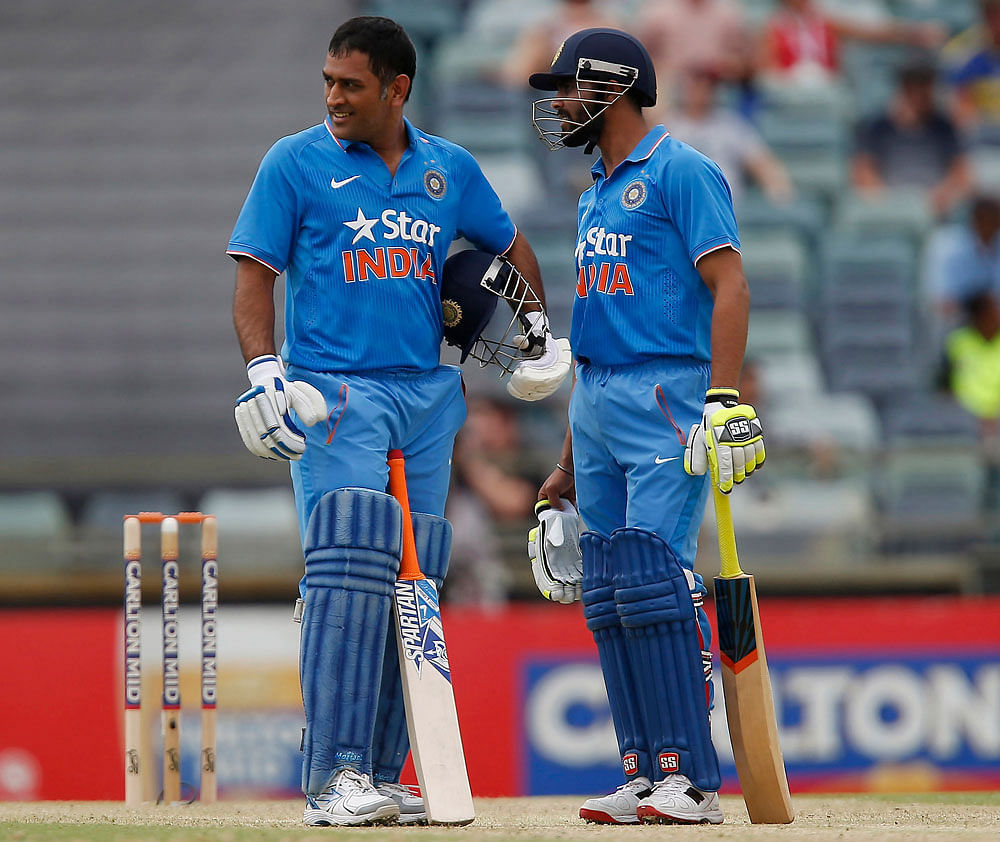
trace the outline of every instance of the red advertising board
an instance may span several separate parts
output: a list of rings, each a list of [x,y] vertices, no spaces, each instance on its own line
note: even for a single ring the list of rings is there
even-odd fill
[[[793,791],[822,790],[993,788],[1000,785],[1000,598],[898,598],[762,601],[761,610],[786,762]],[[539,603],[489,611],[446,607],[444,620],[461,723],[474,794],[488,796],[598,791],[621,777],[596,652],[579,608]],[[122,650],[120,610],[31,610],[0,611],[0,799],[120,799],[122,795]],[[219,779],[222,795],[294,795],[298,786],[300,710],[296,679],[297,633],[284,607],[223,606],[220,610]],[[736,787],[724,717],[717,708],[712,725],[728,791]],[[150,730],[157,727],[156,663],[145,699]],[[186,738],[197,741],[197,696],[190,696]],[[156,650],[157,623],[144,626]]]
[[[105,799],[122,797],[119,739],[121,696],[116,678],[118,643],[117,613],[112,610],[26,610],[0,611],[0,800]]]

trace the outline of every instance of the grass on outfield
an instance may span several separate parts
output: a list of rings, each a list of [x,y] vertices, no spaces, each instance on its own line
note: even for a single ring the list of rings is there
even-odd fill
[[[943,842],[1000,839],[1000,793],[924,793],[913,795],[794,795],[797,820],[790,826],[750,825],[743,802],[737,795],[722,798],[727,823],[712,827],[600,826],[583,824],[575,815],[581,798],[477,799],[477,821],[467,828],[416,827],[344,828],[307,828],[301,825],[301,801],[223,802],[212,806],[154,807],[130,810],[119,803],[0,803],[0,840],[12,842],[297,842],[365,841],[390,842],[404,837],[412,842],[462,842],[481,839],[497,842],[548,842],[552,840],[616,840],[679,838],[679,833],[702,840],[780,838],[787,840],[834,840],[912,842]]]

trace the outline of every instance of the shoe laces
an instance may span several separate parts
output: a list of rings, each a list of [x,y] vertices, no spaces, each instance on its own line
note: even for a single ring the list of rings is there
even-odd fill
[[[380,782],[376,787],[379,792],[383,794],[390,794],[402,796],[419,796],[419,792],[418,788],[395,782]]]
[[[639,794],[650,789],[651,786],[648,780],[644,778],[638,778],[626,782],[617,788],[616,793],[626,793]]]
[[[337,773],[331,782],[323,791],[322,796],[328,797],[332,795],[343,795],[347,792],[370,792],[374,789],[368,778],[351,768],[344,768]]]
[[[690,781],[686,776],[679,774],[671,774],[655,785],[656,789],[660,789],[672,794],[685,794],[688,788],[693,786]]]

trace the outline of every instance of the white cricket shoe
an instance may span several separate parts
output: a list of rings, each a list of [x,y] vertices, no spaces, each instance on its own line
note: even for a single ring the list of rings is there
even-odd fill
[[[315,799],[307,796],[304,817],[305,824],[311,826],[349,826],[393,823],[400,814],[399,808],[393,799],[378,792],[367,777],[350,768],[345,768],[336,773],[329,785]]]
[[[637,816],[643,822],[651,823],[708,824],[721,824],[724,819],[717,792],[704,792],[695,787],[686,776],[679,774],[672,774],[654,785],[652,792],[639,803],[636,809]]]
[[[379,794],[391,798],[396,804],[399,809],[398,824],[427,824],[427,818],[424,801],[417,788],[390,782],[380,782],[376,787]]]
[[[580,817],[589,822],[605,824],[625,824],[638,823],[639,819],[636,812],[638,804],[652,792],[652,785],[647,778],[640,776],[624,784],[608,795],[592,798],[585,801],[579,812]]]

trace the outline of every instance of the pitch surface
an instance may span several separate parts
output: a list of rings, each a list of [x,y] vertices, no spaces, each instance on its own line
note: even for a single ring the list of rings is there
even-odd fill
[[[476,799],[477,821],[467,828],[402,827],[347,829],[307,828],[301,825],[301,801],[225,801],[212,806],[148,806],[132,811],[120,803],[90,802],[0,803],[0,838],[17,842],[252,842],[311,842],[322,839],[385,841],[406,838],[423,842],[466,839],[509,840],[628,840],[686,836],[703,840],[761,839],[814,840],[905,840],[911,842],[958,840],[995,840],[1000,838],[1000,793],[946,793],[940,794],[795,796],[794,803],[799,815],[791,826],[751,826],[741,798],[730,795],[722,799],[727,823],[713,827],[605,827],[585,824],[575,817],[581,798]]]

